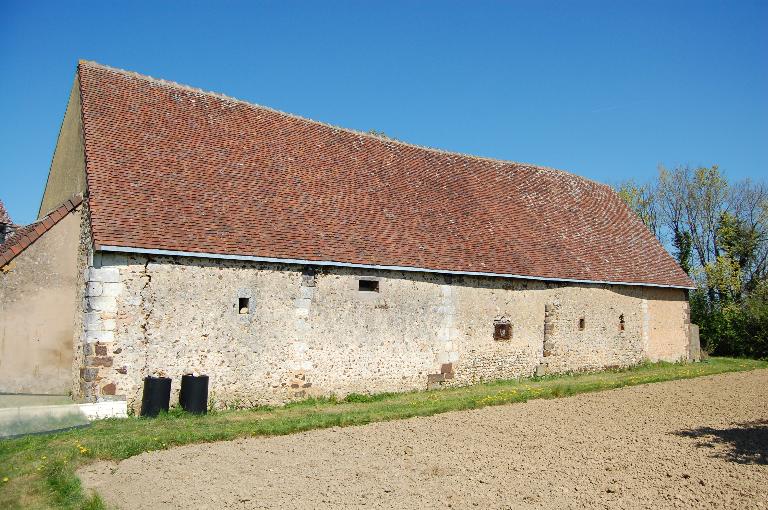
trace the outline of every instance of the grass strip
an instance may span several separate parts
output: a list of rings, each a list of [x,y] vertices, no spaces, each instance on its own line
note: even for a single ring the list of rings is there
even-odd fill
[[[314,429],[362,424],[526,401],[537,398],[552,398],[635,385],[768,367],[768,361],[721,358],[713,358],[706,362],[693,364],[651,363],[627,369],[527,379],[499,381],[427,391],[370,395],[352,394],[343,399],[329,398],[312,398],[280,407],[260,407],[252,409],[214,412],[204,416],[191,415],[175,410],[153,419],[137,418],[102,420],[87,428],[0,440],[0,508],[33,508],[99,509],[105,506],[98,496],[85,494],[75,473],[78,466],[97,460],[120,460],[145,452],[187,444],[257,436],[281,435]]]

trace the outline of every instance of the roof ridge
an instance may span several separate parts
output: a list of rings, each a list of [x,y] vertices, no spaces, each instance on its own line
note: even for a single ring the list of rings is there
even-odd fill
[[[233,97],[218,92],[210,91],[184,84],[103,64],[93,61],[81,59],[78,63],[78,67],[84,65],[109,71],[150,82],[157,85],[182,90],[216,98],[222,100],[240,104],[250,107],[275,113],[299,120],[350,133],[355,135],[373,139],[380,142],[395,144],[433,152],[444,155],[461,157],[476,160],[504,165],[511,165],[558,173],[577,178],[599,185],[611,187],[604,183],[564,170],[537,164],[507,160],[471,154],[432,147],[409,142],[324,122],[256,103]]]

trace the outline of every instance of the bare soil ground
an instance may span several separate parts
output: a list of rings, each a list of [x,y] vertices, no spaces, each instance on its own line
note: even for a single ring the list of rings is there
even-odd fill
[[[86,487],[98,490],[109,504],[124,508],[515,508],[768,508],[768,369],[640,386],[553,400],[544,400],[356,427],[328,429],[280,437],[258,438],[189,446],[143,454],[117,464],[101,463],[88,466],[79,472]]]

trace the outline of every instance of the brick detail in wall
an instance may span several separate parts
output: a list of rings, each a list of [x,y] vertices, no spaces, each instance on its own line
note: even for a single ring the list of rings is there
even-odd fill
[[[83,339],[84,365],[80,370],[80,392],[84,399],[93,401],[102,396],[116,395],[119,389],[110,376],[115,370],[119,371],[125,367],[114,367],[114,354],[120,350],[114,346],[117,316],[117,297],[123,291],[119,270],[114,267],[90,267],[87,272],[87,278],[85,300],[85,314],[83,324],[84,332]]]

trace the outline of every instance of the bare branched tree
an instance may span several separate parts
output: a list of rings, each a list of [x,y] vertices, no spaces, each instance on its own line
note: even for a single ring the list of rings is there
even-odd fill
[[[695,279],[699,289],[691,295],[692,319],[702,325],[702,337],[710,350],[724,354],[768,356],[768,185],[764,182],[744,181],[730,182],[716,165],[696,168],[681,166],[671,169],[660,166],[657,180],[645,184],[628,181],[617,186],[617,191],[627,204],[675,256],[683,269]]]

